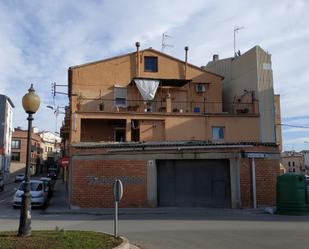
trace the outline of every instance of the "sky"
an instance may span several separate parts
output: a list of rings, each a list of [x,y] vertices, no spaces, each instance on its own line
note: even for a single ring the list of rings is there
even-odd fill
[[[308,68],[309,48],[309,0],[231,0],[227,1],[213,0],[158,0],[154,1],[138,0],[78,0],[30,0],[26,1],[14,0],[0,0],[0,94],[4,94],[11,98],[15,106],[13,119],[14,127],[27,127],[26,115],[21,104],[21,99],[32,83],[41,100],[41,107],[34,116],[33,125],[42,130],[59,131],[63,117],[62,113],[56,117],[51,109],[46,108],[47,105],[63,107],[68,104],[68,96],[57,94],[54,98],[51,91],[51,83],[67,85],[67,71],[70,66],[81,64],[135,51],[135,42],[139,40],[142,49],[150,47],[161,51],[162,33],[172,36],[165,41],[173,47],[166,47],[164,52],[180,59],[184,59],[184,46],[189,46],[189,62],[198,66],[206,65],[212,58],[212,54],[219,54],[220,58],[233,57],[233,30],[235,26],[244,27],[236,34],[236,48],[243,53],[256,45],[260,46],[271,54],[275,93],[281,94],[281,108],[284,150],[296,150],[309,149],[309,72]],[[57,91],[67,92],[67,87],[58,87]]]

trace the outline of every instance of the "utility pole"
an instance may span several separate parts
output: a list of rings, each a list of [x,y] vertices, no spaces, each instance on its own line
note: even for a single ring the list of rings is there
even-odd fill
[[[238,27],[240,26],[235,26],[234,29],[234,56],[235,58],[237,54],[236,53],[236,34],[239,30],[244,29],[244,26]]]

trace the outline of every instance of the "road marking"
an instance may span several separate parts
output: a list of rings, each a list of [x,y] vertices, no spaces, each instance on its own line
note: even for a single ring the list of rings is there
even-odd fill
[[[48,217],[58,217],[61,215],[53,214],[44,214],[41,216]]]

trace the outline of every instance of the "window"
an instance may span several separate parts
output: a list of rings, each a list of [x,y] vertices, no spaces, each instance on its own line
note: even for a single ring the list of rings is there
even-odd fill
[[[122,87],[114,86],[114,96],[115,106],[126,107],[127,105],[127,89],[126,87]]]
[[[293,160],[292,165],[295,166],[295,162]]]
[[[205,85],[203,84],[197,84],[195,87],[196,92],[198,93],[202,93],[206,91]]]
[[[20,149],[20,147],[21,141],[19,140],[12,140],[12,146],[11,144],[12,149]]]
[[[12,152],[11,155],[11,160],[14,161],[20,161],[20,152]]]
[[[145,56],[144,59],[144,71],[147,72],[158,72],[158,58],[156,57]]]
[[[289,166],[291,166],[291,162],[289,160],[288,165]]]
[[[224,138],[224,127],[212,127],[212,140],[223,140]]]
[[[263,63],[262,65],[264,70],[271,70],[271,64],[269,63]]]

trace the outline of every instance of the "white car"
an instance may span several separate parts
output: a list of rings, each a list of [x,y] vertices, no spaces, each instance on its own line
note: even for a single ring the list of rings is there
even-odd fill
[[[22,174],[17,174],[15,178],[15,182],[21,182],[25,180],[25,174],[21,173]]]
[[[30,184],[31,205],[31,206],[36,207],[45,207],[47,203],[48,193],[48,187],[46,187],[43,181],[37,180],[32,180],[31,179]],[[24,193],[24,183],[26,182],[22,182],[19,187],[16,191],[14,195],[13,202],[13,206],[16,207],[20,207],[21,205],[22,200],[22,196]]]

